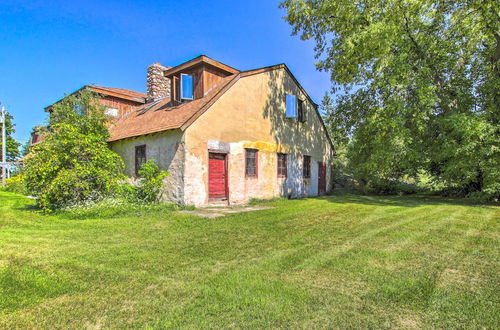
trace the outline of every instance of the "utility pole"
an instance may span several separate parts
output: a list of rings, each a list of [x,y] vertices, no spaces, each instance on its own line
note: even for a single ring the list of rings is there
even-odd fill
[[[4,106],[2,105],[1,115],[0,119],[2,124],[2,187],[5,188],[6,184],[6,111]]]

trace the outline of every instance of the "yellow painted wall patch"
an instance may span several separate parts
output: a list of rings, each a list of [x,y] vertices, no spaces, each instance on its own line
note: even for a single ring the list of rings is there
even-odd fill
[[[258,149],[259,151],[268,152],[279,152],[286,153],[290,151],[290,146],[285,144],[279,144],[262,141],[255,141],[253,142],[245,142],[243,145],[244,148],[254,149]]]

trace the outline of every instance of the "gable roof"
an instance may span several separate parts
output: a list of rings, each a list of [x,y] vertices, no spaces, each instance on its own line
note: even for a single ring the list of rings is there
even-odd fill
[[[135,102],[145,104],[147,95],[143,93],[134,91],[127,89],[116,88],[106,87],[94,85],[84,85],[84,86],[44,108],[45,111],[49,111],[52,106],[62,101],[65,97],[77,94],[83,90],[88,89],[93,91],[97,93],[119,98]]]
[[[179,129],[184,130],[218,99],[240,76],[237,74],[223,78],[208,94],[201,98],[175,106],[171,106],[171,100],[168,98],[147,104],[133,111],[127,113],[115,122],[109,129],[110,135],[109,142],[115,141],[127,138],[160,132],[173,129]]]

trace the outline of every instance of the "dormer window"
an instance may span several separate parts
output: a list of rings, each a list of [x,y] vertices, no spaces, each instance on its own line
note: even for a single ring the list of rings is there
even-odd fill
[[[170,83],[170,88],[171,106],[177,106],[186,102],[202,98],[210,91],[221,82],[223,78],[238,73],[239,71],[202,55],[172,68],[168,68],[163,71],[164,76]]]
[[[180,75],[181,79],[180,88],[181,101],[184,100],[193,100],[193,76],[188,74],[182,74]]]

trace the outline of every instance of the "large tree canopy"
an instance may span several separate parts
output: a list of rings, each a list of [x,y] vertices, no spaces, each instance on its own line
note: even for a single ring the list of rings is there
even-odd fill
[[[280,5],[287,10],[286,19],[303,39],[315,39],[319,70],[330,71],[336,97],[330,102],[326,101],[328,121],[335,131],[334,136],[341,136],[349,141],[349,160],[358,177],[363,180],[396,180],[423,170],[448,186],[461,189],[465,192],[483,191],[495,195],[500,191],[499,175],[498,132],[500,101],[500,8],[498,0],[287,0]]]

